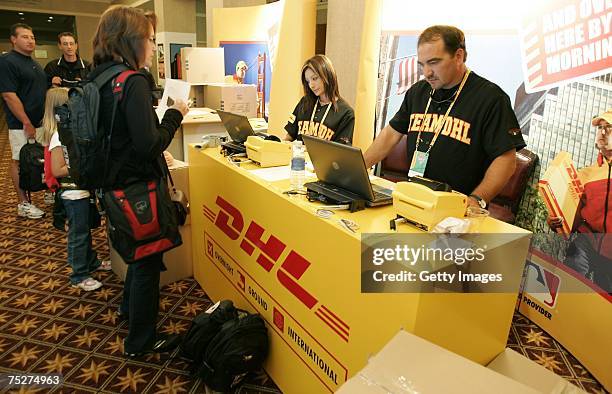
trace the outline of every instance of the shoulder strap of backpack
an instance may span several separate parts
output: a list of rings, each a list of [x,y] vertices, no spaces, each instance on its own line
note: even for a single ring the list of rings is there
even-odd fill
[[[129,70],[125,64],[117,64],[110,67],[95,78],[93,81],[99,89],[100,89],[107,83],[112,79],[123,71]]]
[[[111,116],[111,120],[107,138],[108,149],[106,153],[103,175],[105,181],[108,173],[108,166],[110,158],[112,135],[116,113],[119,102],[123,96],[123,89],[128,78],[133,75],[138,73],[137,71],[128,69],[125,65],[121,64],[116,66],[111,67],[100,75],[96,80],[104,75],[108,71],[118,66],[123,66],[117,76],[117,71],[119,68],[115,69],[115,74],[105,80],[107,81],[114,77],[112,82],[113,102],[113,106]]]

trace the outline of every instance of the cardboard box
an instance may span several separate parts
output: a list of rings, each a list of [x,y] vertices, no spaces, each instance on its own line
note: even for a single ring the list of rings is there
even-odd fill
[[[492,362],[487,365],[488,369],[495,371],[518,382],[522,383],[542,393],[555,393],[575,394],[584,393],[584,391],[573,385],[561,377],[555,374],[544,367],[528,359],[510,348],[506,348],[504,352],[500,353]]]
[[[162,271],[160,279],[160,287],[193,276],[192,249],[192,240],[190,220],[191,215],[188,215],[185,225],[178,227],[183,241],[182,245],[164,254],[164,261],[167,271]],[[172,166],[169,166],[175,186],[186,194],[189,199],[188,165],[182,161],[175,160]],[[112,270],[121,280],[125,280],[128,266],[113,247],[109,238],[109,245]]]
[[[420,393],[467,393],[471,394],[484,393],[509,394],[526,393],[583,393],[579,389],[534,363],[516,353],[502,352],[493,365],[497,370],[484,367],[412,334],[402,330],[391,339],[378,354],[372,357],[364,368],[340,387],[337,393],[347,394]],[[528,371],[525,375],[515,379],[515,375],[523,372]],[[550,391],[565,387],[569,391]],[[497,373],[507,371],[511,376]],[[539,382],[542,378],[547,382]],[[551,384],[554,377],[556,382]]]
[[[563,234],[567,237],[571,230],[580,200],[584,189],[581,183],[574,165],[570,154],[566,152],[560,152],[546,170],[545,174],[538,183],[538,190],[545,203],[550,216],[563,218],[563,223],[561,229]]]
[[[225,75],[224,48],[184,47],[180,49],[181,67],[182,72],[181,79],[187,82],[194,83],[220,83],[224,81]]]
[[[253,118],[257,116],[257,94],[255,85],[237,84],[208,84],[203,87],[204,95],[204,106],[210,108],[234,113]]]

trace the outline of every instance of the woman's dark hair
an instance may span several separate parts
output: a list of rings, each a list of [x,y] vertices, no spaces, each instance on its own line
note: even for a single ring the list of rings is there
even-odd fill
[[[336,73],[332,63],[329,58],[324,55],[317,54],[306,61],[301,70],[301,79],[303,86],[306,105],[302,108],[303,112],[312,111],[318,98],[311,90],[305,76],[306,69],[309,69],[319,76],[323,83],[325,95],[326,95],[332,104],[335,111],[337,111],[337,102],[340,97]]]
[[[145,50],[145,40],[149,38],[149,25],[155,30],[156,19],[154,14],[150,13],[146,14],[140,9],[124,6],[116,6],[108,9],[101,16],[93,41],[93,48],[94,52],[93,59],[94,66],[110,61],[122,61],[127,64],[133,69],[138,69]]]

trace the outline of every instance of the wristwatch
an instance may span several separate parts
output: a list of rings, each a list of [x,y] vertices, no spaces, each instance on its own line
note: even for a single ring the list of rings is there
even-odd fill
[[[476,200],[478,204],[482,209],[486,209],[487,204],[486,201],[479,196],[474,194],[471,194],[468,196]]]

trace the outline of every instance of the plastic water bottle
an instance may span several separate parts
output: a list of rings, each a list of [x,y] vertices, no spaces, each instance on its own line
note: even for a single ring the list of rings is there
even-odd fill
[[[295,140],[292,144],[292,154],[290,174],[290,178],[291,190],[302,190],[303,188],[305,177],[305,155],[303,143],[301,141]]]

